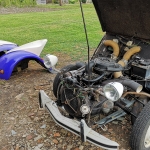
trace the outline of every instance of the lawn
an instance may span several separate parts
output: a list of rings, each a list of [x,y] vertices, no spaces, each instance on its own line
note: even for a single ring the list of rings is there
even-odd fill
[[[48,39],[48,43],[46,44],[45,48],[41,54],[42,56],[48,53],[55,54],[55,52],[60,52],[69,54],[74,60],[82,56],[86,57],[87,53],[87,48],[84,31],[80,8],[78,3],[73,5],[65,5],[61,6],[57,5],[35,6],[38,7],[48,7],[53,11],[45,12],[34,12],[14,14],[0,14],[0,21],[1,19],[0,28],[0,39],[10,41],[16,43],[20,45],[36,40],[45,38]],[[99,42],[103,35],[96,12],[92,4],[84,4],[83,6],[88,34],[90,49],[92,52],[96,48]]]

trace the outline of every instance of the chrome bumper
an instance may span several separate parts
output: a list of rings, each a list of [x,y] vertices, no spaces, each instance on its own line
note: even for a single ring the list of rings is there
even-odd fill
[[[39,95],[39,103],[41,108],[46,108],[49,112],[51,116],[57,124],[69,131],[81,137],[81,140],[85,142],[86,141],[88,141],[98,146],[107,150],[119,150],[119,144],[115,142],[110,140],[98,133],[93,130],[87,126],[84,120],[82,119],[80,123],[79,121],[72,119],[70,119],[62,115],[59,111],[57,106],[55,102],[50,99],[43,90],[40,90]]]

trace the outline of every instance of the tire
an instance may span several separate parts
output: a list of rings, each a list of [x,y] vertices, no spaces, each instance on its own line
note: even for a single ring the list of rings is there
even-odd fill
[[[138,117],[137,118],[133,126],[132,132],[131,135],[131,146],[132,150],[150,150],[150,141],[148,135],[150,136],[150,102],[148,102],[142,110]],[[146,140],[147,138],[148,140]],[[147,141],[149,140],[149,142]]]
[[[140,103],[139,102],[135,102],[132,109],[132,113],[136,115],[137,117],[139,114],[142,110],[144,106]],[[132,116],[131,117],[131,121],[132,125],[135,123],[136,119],[136,117]]]
[[[58,73],[55,78],[53,84],[53,93],[57,99],[58,87],[61,80],[60,79],[61,74],[59,73]],[[78,67],[74,64],[75,65],[72,64],[70,65],[68,65],[62,68],[61,70],[65,70],[65,72],[72,71],[72,70],[76,70],[80,67]]]

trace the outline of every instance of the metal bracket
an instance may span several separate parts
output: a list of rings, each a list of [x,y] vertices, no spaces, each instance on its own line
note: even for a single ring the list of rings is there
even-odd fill
[[[98,124],[99,127],[101,127],[105,125],[110,122],[111,122],[116,119],[126,115],[126,112],[123,110],[121,109],[113,113],[108,116],[106,116],[106,117],[102,119],[95,123]],[[122,101],[127,105],[124,107],[128,107],[127,108],[131,106],[135,101],[135,100],[130,101],[125,99],[121,99],[121,101]]]
[[[45,109],[46,102],[47,104],[49,102],[49,98],[46,93],[42,90],[40,90],[39,95],[39,100],[40,108],[44,108]]]
[[[83,119],[82,119],[80,123],[80,128],[81,140],[82,142],[86,142],[86,138],[91,129],[92,128],[89,128]]]

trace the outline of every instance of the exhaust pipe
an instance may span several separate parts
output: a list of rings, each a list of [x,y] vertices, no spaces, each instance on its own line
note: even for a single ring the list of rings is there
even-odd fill
[[[119,150],[119,144],[113,141],[112,141],[105,137],[88,127],[83,118],[81,121],[70,119],[62,115],[59,111],[57,106],[55,102],[50,99],[43,90],[40,90],[39,95],[39,103],[41,108],[46,108],[49,112],[51,116],[58,125],[75,134],[81,137],[82,142],[84,142],[88,141],[104,149],[111,150]]]
[[[111,40],[106,40],[102,43],[106,46],[110,46],[114,49],[113,50],[112,58],[116,60],[119,54],[119,47],[117,43]]]
[[[128,61],[131,57],[133,55],[136,53],[140,52],[141,48],[142,47],[137,46],[135,47],[134,47],[130,49],[124,54],[123,59],[118,62],[118,64],[119,64],[123,67],[125,67]],[[124,75],[121,74],[123,73],[121,72],[115,72],[114,74],[114,78],[118,78]]]

